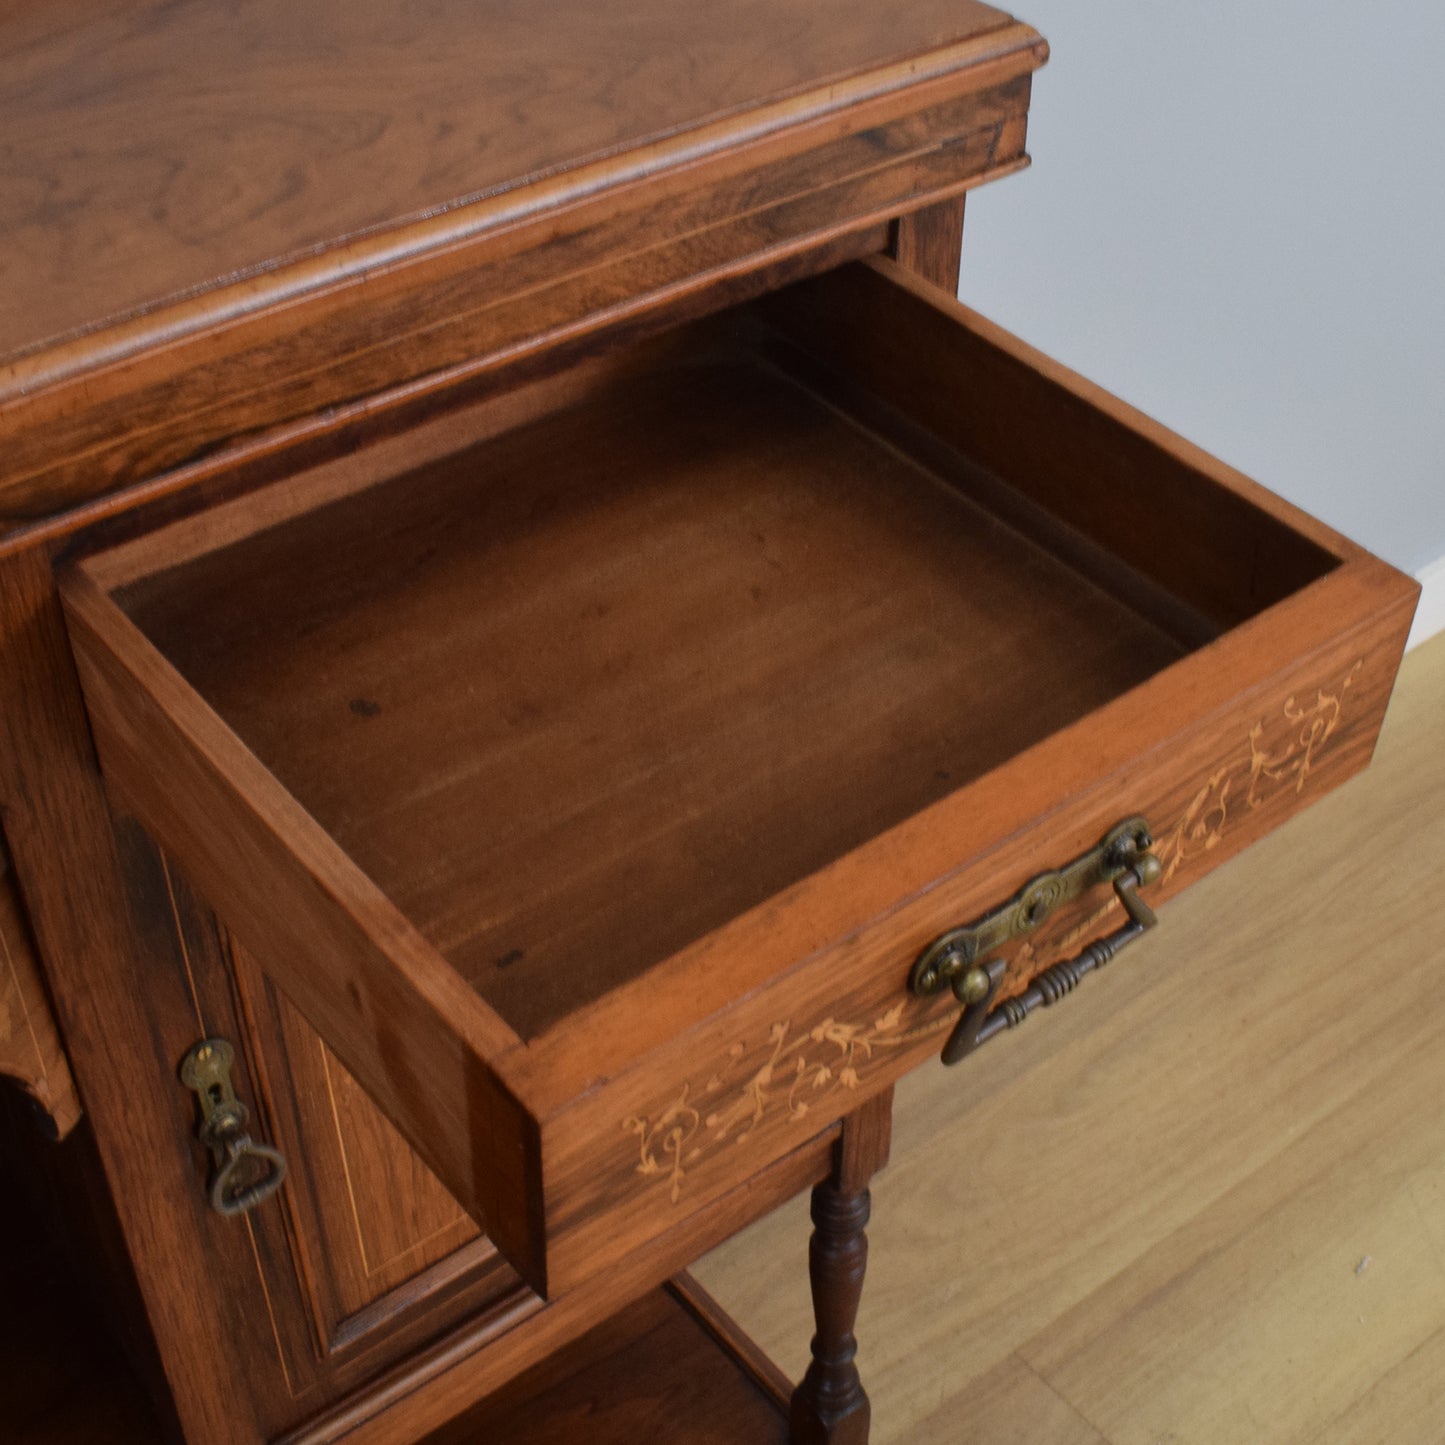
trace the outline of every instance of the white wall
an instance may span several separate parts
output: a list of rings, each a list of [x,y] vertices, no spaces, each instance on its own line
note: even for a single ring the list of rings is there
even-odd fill
[[[1435,0],[1018,0],[1017,11],[1051,40],[1052,60],[1036,77],[1030,127],[1031,170],[973,194],[969,199],[961,292],[963,299],[1403,568],[1418,573],[1445,552],[1445,5]]]

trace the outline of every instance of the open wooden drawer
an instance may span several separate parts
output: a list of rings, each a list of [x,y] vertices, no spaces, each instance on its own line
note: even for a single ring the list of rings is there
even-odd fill
[[[1066,863],[1131,814],[1151,820],[1161,900],[1366,764],[1414,610],[1414,583],[887,262],[853,265],[682,331],[581,365],[74,564],[63,583],[75,653],[109,782],[535,1288],[560,1292],[709,1203],[938,1051],[959,1005],[909,993],[910,966],[933,937],[1000,904],[1039,871]],[[1011,948],[1002,997],[1112,923],[1109,892],[1092,892]]]

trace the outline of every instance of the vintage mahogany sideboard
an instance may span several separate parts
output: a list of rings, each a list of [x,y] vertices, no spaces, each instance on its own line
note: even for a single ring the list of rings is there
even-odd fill
[[[139,1301],[177,1433],[203,1443],[518,1437],[545,1419],[684,1439],[689,1414],[709,1439],[861,1441],[869,1418],[850,1355],[870,1174],[886,1157],[892,1081],[944,1051],[961,1056],[1108,960],[1169,896],[1368,762],[1415,604],[1413,582],[953,301],[966,190],[1022,167],[1031,77],[1047,53],[1034,30],[975,0],[716,0],[712,3],[55,0],[0,19],[0,943],[0,1064],[66,1132],[92,1138]],[[787,1384],[678,1272],[748,1220],[814,1185],[815,1363],[787,1418]]]

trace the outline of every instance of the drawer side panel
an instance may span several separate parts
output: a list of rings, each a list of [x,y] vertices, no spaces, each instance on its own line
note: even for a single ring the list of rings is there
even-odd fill
[[[1107,553],[1122,581],[1134,572],[1220,628],[1232,627],[1308,584],[1340,558],[1357,555],[1360,549],[1138,411],[888,261],[846,266],[765,299],[757,306],[867,410],[884,405],[965,461],[985,499],[1030,508],[1018,518],[1024,528],[1046,520],[1057,530],[1068,529]]]
[[[76,569],[61,584],[71,638],[101,763],[110,786],[159,843],[173,854],[266,971],[321,1033],[440,1178],[535,1289],[546,1285],[536,1201],[536,1130],[489,1061],[515,1045],[515,1036],[471,993],[192,694],[86,574]]]

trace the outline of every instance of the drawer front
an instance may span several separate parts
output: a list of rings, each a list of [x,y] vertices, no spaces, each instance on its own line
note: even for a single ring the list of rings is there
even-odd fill
[[[77,565],[62,586],[102,765],[121,799],[189,873],[241,943],[532,1287],[555,1295],[680,1227],[939,1049],[958,1005],[908,993],[909,966],[933,937],[980,916],[1137,813],[1150,820],[1162,873],[1149,898],[1161,901],[1366,764],[1380,725],[1417,594],[1414,583],[895,267],[879,262],[822,276],[749,310],[449,419],[394,472],[361,458],[277,485]],[[594,745],[625,761],[617,787],[590,800],[601,842],[578,841],[566,801],[488,782],[437,818],[444,854],[415,867],[410,838],[376,831],[478,764],[470,740],[481,712],[487,767],[595,782]],[[1010,954],[1002,998],[1115,922],[1111,896],[1091,893]],[[548,922],[549,891],[570,889],[660,949],[628,973],[582,907]],[[537,959],[488,922],[516,886],[530,927],[586,942]],[[428,923],[434,883],[481,829],[502,838],[523,841],[489,848]],[[676,878],[697,879],[729,904],[678,898],[702,921],[682,947],[664,917]],[[404,539],[396,598],[375,578],[374,537]],[[575,1005],[537,1010],[526,996],[580,965]],[[647,627],[664,640],[661,664],[639,673],[624,639]],[[477,909],[480,968],[457,961],[456,919]],[[339,585],[300,586],[332,536]],[[556,836],[574,873],[548,877],[536,837]],[[397,769],[397,738],[412,765],[401,807],[384,792]],[[676,800],[686,825],[669,832],[655,799]],[[576,482],[593,457],[605,458],[592,492]],[[256,670],[219,678],[239,647]],[[440,699],[408,680],[416,656]]]
[[[1282,676],[1181,731],[1163,747],[1056,803],[1036,819],[1009,817],[1008,802],[948,824],[963,861],[928,889],[808,959],[758,995],[688,1030],[628,1075],[548,1121],[543,1156],[551,1186],[552,1269],[565,1273],[606,1252],[645,1240],[671,1218],[703,1206],[742,1170],[751,1170],[919,1065],[933,1066],[962,1009],[946,989],[935,999],[915,998],[907,987],[912,963],[933,939],[1005,902],[1031,879],[1086,852],[1119,820],[1140,813],[1150,820],[1163,876],[1143,896],[1156,907],[1369,763],[1410,619],[1407,607],[1308,657]],[[1124,914],[1111,889],[1103,886],[1060,909],[1036,934],[999,950],[1008,967],[995,1004],[1021,993],[1036,975],[1119,926]],[[1169,956],[1167,905],[1151,946],[1152,966],[1188,966]],[[958,1065],[958,1088],[968,1089],[967,1059]],[[1201,1004],[1209,1007],[1209,979],[1200,978]]]

